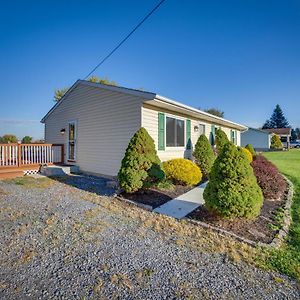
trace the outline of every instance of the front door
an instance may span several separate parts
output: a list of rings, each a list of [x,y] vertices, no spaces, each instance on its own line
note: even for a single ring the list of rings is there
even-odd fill
[[[77,126],[76,121],[71,121],[69,122],[68,131],[68,161],[76,161],[76,148]]]

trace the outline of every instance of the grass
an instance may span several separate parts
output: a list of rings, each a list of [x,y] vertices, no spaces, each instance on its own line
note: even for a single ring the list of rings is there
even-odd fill
[[[24,177],[19,177],[12,179],[6,179],[5,182],[12,184],[14,184],[19,185],[27,189],[36,188],[47,188],[54,184],[54,180],[51,179],[47,177],[43,178],[36,178],[28,176],[22,176]]]
[[[282,173],[291,180],[295,188],[292,209],[291,211],[292,221],[290,228],[288,237],[284,245],[279,250],[270,250],[267,254],[266,266],[267,266],[284,273],[297,279],[300,281],[300,150],[295,149],[287,152],[276,152],[264,153],[265,157],[275,164]]]

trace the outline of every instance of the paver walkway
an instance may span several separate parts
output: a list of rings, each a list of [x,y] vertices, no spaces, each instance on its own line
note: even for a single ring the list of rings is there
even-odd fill
[[[207,186],[207,181],[186,193],[154,209],[155,212],[173,217],[179,219],[185,218],[184,217],[204,203],[203,194],[206,184]]]

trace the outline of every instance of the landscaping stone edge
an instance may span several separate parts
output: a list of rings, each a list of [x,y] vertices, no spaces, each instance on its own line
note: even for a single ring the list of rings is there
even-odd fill
[[[240,241],[252,246],[257,247],[279,248],[282,244],[284,240],[288,233],[291,222],[291,208],[293,200],[294,188],[293,184],[286,176],[282,175],[285,179],[288,185],[288,189],[286,199],[284,206],[284,215],[283,226],[282,228],[270,243],[256,242],[240,236],[234,233],[221,228],[216,227],[206,223],[188,218],[183,219],[192,224],[199,225],[206,228],[210,229],[223,235],[232,237]]]
[[[127,203],[144,209],[148,211],[153,211],[153,207],[152,206],[141,203],[136,202],[120,196],[118,195],[116,196],[115,197],[115,198],[121,201],[123,201]]]

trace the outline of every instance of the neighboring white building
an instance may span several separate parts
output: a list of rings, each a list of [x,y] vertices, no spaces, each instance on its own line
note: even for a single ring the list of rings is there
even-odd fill
[[[84,172],[113,176],[117,175],[121,162],[130,139],[140,127],[145,127],[154,140],[159,157],[162,161],[179,157],[191,158],[194,145],[201,133],[205,133],[208,138],[213,140],[216,128],[222,128],[228,136],[236,145],[240,145],[240,135],[247,127],[236,123],[210,114],[161,96],[154,93],[79,80],[69,90],[64,96],[46,115],[41,122],[45,124],[45,143],[65,144],[65,163],[77,165]]]
[[[289,149],[290,147],[291,135],[291,131],[292,129],[288,127],[289,128],[278,128],[264,129],[264,131],[269,133],[273,135],[274,134],[278,135],[279,136],[282,143],[284,147],[285,148]]]
[[[251,144],[257,152],[258,151],[266,151],[270,150],[272,133],[258,129],[252,128],[249,127],[248,130],[242,132],[241,135],[241,146],[246,146],[247,144]]]

